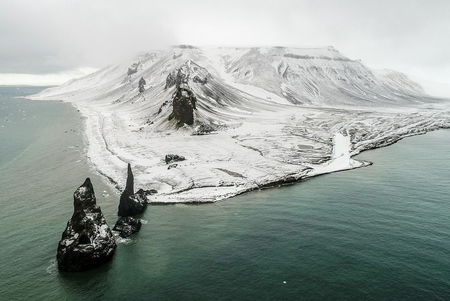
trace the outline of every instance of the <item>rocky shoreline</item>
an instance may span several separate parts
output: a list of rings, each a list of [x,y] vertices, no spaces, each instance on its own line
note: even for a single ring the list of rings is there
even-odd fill
[[[237,192],[237,193],[226,197],[220,200],[221,201],[257,190],[268,189],[277,187],[293,185],[301,182],[305,180],[327,174],[344,171],[371,166],[374,162],[366,161],[361,161],[361,166],[320,173],[311,175],[307,173],[302,176],[296,177],[289,176],[274,180],[257,187],[252,187],[242,191]],[[426,134],[433,131],[445,129],[450,129],[450,126],[442,126],[424,130],[417,131],[400,136],[390,137],[385,140],[381,140],[377,143],[372,144],[371,146],[352,153],[352,157],[356,156],[364,152],[390,146],[406,138]],[[171,202],[163,201],[161,202],[153,200],[147,204],[153,206],[182,204],[191,205],[199,205],[216,203],[217,201],[204,200],[197,200],[179,202],[175,201]],[[112,185],[116,190],[120,191],[121,189],[117,182],[104,175],[97,168],[96,170],[99,174],[104,177],[106,181]]]
[[[74,212],[66,227],[58,244],[56,259],[59,270],[69,272],[79,272],[88,270],[99,266],[111,260],[114,254],[116,247],[116,240],[100,208],[96,203],[96,199],[93,186],[89,178],[86,178],[85,182],[74,192]],[[122,238],[127,238],[136,233],[141,229],[142,223],[138,217],[143,214],[148,204],[150,195],[156,193],[156,190],[146,191],[140,189],[134,194],[134,179],[130,164],[128,164],[127,173],[127,185],[120,198],[118,209],[118,219],[113,228]]]

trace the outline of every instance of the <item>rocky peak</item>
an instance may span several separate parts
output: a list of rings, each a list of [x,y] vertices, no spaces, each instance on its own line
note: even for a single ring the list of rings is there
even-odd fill
[[[128,163],[127,168],[127,178],[126,185],[124,193],[126,192],[131,195],[134,194],[134,177],[132,172],[131,165],[132,164]]]
[[[147,204],[147,198],[140,195],[134,193],[134,177],[131,168],[131,166],[128,162],[127,175],[127,179],[125,188],[122,194],[121,193],[120,201],[118,209],[118,215],[123,217],[128,216],[132,216],[137,215],[143,213],[146,208]]]
[[[206,84],[211,75],[206,69],[197,64],[191,60],[186,60],[181,66],[169,73],[166,79],[166,84],[165,89],[169,88],[173,86],[179,87],[183,86],[188,86],[193,83]]]
[[[86,178],[86,179],[82,185],[74,192],[74,211],[77,212],[84,210],[90,210],[94,207],[96,206],[96,199],[93,187],[90,178]]]

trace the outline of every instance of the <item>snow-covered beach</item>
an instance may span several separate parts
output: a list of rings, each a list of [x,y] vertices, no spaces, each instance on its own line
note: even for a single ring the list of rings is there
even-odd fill
[[[85,130],[88,156],[94,168],[119,188],[124,187],[127,162],[132,164],[137,187],[158,189],[158,194],[152,196],[152,203],[197,203],[218,201],[247,191],[296,181],[307,177],[364,166],[369,163],[356,161],[351,157],[362,151],[391,144],[404,137],[450,126],[450,113],[439,101],[426,95],[420,87],[399,73],[373,72],[358,61],[348,59],[332,48],[303,49],[289,48],[225,48],[205,49],[183,46],[144,54],[120,65],[110,66],[86,77],[44,91],[30,98],[37,99],[52,99],[70,102],[77,107],[85,118]],[[168,85],[171,73],[175,78],[181,73],[197,100],[193,125],[178,125],[174,119],[170,119],[176,87]],[[168,154],[175,154],[185,157],[184,161],[168,164],[163,159]],[[146,82],[145,91],[140,94],[138,82],[143,77]]]

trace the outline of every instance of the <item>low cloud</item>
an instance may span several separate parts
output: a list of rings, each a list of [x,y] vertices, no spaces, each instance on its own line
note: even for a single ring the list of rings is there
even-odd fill
[[[78,68],[73,70],[63,71],[55,73],[32,74],[14,73],[0,73],[0,85],[25,85],[42,86],[46,86],[59,85],[72,79],[79,78],[94,72],[98,69],[87,67],[84,68]]]
[[[279,45],[303,47],[332,45],[349,57],[359,59],[371,67],[396,69],[429,81],[446,81],[450,76],[450,20],[448,14],[450,7],[450,0],[436,0],[429,2],[417,0],[377,1],[344,0],[340,1],[286,0],[273,1],[251,0],[208,1],[204,0],[189,1],[175,0],[154,1],[84,0],[48,0],[34,1],[19,0],[11,1],[0,1],[0,35],[2,39],[0,50],[0,73],[27,73],[31,74],[54,73],[76,69],[83,65],[98,68],[116,62],[139,51],[162,48],[175,44],[241,46],[264,46]]]

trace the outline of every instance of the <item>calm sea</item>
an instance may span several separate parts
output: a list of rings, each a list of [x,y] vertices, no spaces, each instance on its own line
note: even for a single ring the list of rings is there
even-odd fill
[[[81,116],[72,106],[60,102],[30,101],[16,97],[37,92],[41,88],[0,86],[0,300],[332,300],[450,300],[450,131],[439,131],[407,139],[389,147],[364,153],[359,157],[376,163],[371,167],[317,177],[291,186],[254,192],[218,203],[198,206],[178,205],[149,207],[143,218],[147,222],[133,239],[120,243],[113,261],[98,269],[83,273],[67,274],[58,272],[54,263],[57,244],[68,220],[72,214],[73,192],[88,175],[93,181],[98,201],[110,225],[114,224],[119,196],[90,168],[85,158]]]

